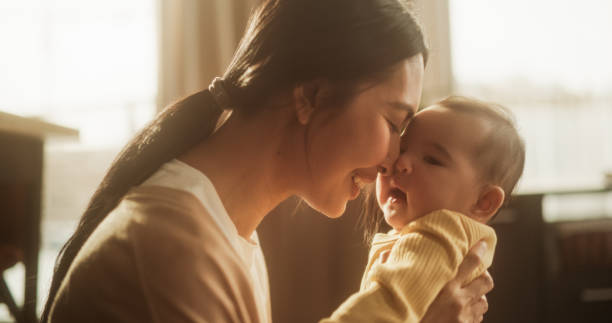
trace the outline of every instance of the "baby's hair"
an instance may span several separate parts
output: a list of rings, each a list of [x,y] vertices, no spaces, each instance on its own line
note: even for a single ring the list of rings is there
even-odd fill
[[[524,142],[517,130],[514,116],[510,110],[498,104],[482,101],[476,99],[460,96],[451,96],[433,105],[447,108],[453,111],[477,116],[490,124],[491,129],[474,154],[475,161],[483,181],[494,185],[498,185],[504,190],[505,196],[504,204],[506,204],[523,172],[525,160],[525,147]]]
[[[491,131],[487,135],[474,154],[476,165],[481,171],[482,180],[491,184],[500,186],[505,192],[504,205],[508,203],[510,197],[523,172],[525,160],[525,145],[517,130],[512,112],[501,105],[461,96],[451,96],[426,108],[443,107],[458,112],[477,116],[491,125]],[[364,207],[360,220],[360,224],[364,229],[365,242],[369,243],[374,234],[381,229],[381,225],[385,226],[384,217],[377,203],[374,185],[369,185],[364,193]]]

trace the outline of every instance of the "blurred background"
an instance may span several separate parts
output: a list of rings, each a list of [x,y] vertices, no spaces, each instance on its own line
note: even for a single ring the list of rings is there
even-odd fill
[[[417,0],[414,7],[425,29],[432,54],[426,73],[423,103],[428,104],[453,93],[499,102],[513,110],[527,147],[526,169],[513,204],[499,216],[495,225],[501,240],[492,271],[497,287],[489,296],[490,310],[484,322],[608,322],[612,314],[612,76],[612,2],[605,0],[462,0]],[[0,220],[31,215],[36,223],[26,221],[14,231],[0,229],[0,233],[24,242],[23,260],[1,273],[17,308],[39,313],[45,300],[56,255],[73,230],[87,202],[120,147],[162,108],[180,97],[203,88],[225,69],[242,34],[249,12],[259,0],[0,0],[0,137],[3,158],[20,154],[33,165],[20,161],[0,165],[0,193]],[[368,250],[356,225],[359,203],[350,204],[346,216],[332,221],[304,207],[297,208],[295,199],[281,204],[259,228],[269,268],[275,322],[313,322],[330,312],[358,286]],[[13,322],[9,302],[0,303],[0,321]],[[21,145],[14,133],[37,140]],[[15,175],[22,171],[35,177],[20,181]],[[16,151],[31,144],[35,153]],[[17,205],[21,198],[35,210]]]

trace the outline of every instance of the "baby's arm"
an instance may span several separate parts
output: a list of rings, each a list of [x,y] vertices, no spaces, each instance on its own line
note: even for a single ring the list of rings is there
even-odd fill
[[[428,307],[445,284],[455,276],[459,265],[471,247],[481,239],[486,239],[490,250],[484,258],[484,264],[467,280],[469,281],[481,274],[491,264],[496,241],[495,234],[490,227],[476,222],[462,215],[448,211],[437,211],[413,222],[402,233],[406,232],[395,245],[385,263],[374,265],[368,275],[369,283],[365,289],[353,295],[328,319],[321,322],[371,322],[375,321],[396,322],[418,322],[424,315]]]

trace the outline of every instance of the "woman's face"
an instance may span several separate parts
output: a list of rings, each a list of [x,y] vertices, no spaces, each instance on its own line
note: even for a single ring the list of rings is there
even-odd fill
[[[338,217],[344,213],[347,201],[357,198],[363,185],[373,182],[376,178],[377,166],[383,163],[391,165],[398,155],[400,130],[404,128],[419,106],[422,88],[424,69],[423,57],[419,54],[396,65],[385,80],[360,92],[342,109],[329,109],[313,115],[307,134],[307,157],[308,171],[306,189],[301,195],[311,207],[330,217]]]

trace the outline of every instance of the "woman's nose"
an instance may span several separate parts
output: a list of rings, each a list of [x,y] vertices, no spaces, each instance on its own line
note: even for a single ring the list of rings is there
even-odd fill
[[[391,175],[393,172],[393,168],[396,161],[399,155],[399,136],[393,136],[390,138],[389,149],[387,155],[385,159],[382,163],[377,166],[377,169],[380,174],[384,176]]]

